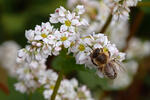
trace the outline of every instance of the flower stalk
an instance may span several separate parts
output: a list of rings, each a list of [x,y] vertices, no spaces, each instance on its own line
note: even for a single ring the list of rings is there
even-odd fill
[[[137,15],[136,14],[136,18],[133,23],[130,29],[130,33],[126,40],[126,45],[123,49],[123,52],[127,51],[127,48],[128,50],[130,40],[133,38],[137,31],[137,30],[139,27],[141,23],[144,16],[144,12],[143,11],[139,11]]]
[[[100,33],[104,33],[110,24],[112,20],[112,15],[111,13],[108,17],[106,22],[102,28],[100,32]]]
[[[55,85],[54,90],[51,97],[51,100],[55,100],[58,90],[60,86],[61,82],[63,78],[63,74],[64,73],[60,72]]]
[[[34,93],[30,92],[29,95],[29,100],[32,100],[32,94]]]

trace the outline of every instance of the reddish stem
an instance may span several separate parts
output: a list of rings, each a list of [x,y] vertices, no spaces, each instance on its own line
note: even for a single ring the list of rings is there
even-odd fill
[[[9,90],[7,86],[2,83],[0,83],[0,88],[4,93],[8,95],[9,94]]]

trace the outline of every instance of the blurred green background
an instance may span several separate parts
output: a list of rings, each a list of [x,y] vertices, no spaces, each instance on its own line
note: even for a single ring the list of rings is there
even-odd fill
[[[66,1],[68,0],[0,0],[0,44],[8,40],[14,40],[23,47],[26,45],[27,41],[24,36],[25,30],[32,29],[38,24],[39,24],[40,26],[41,22],[45,22],[49,21],[49,14],[54,12],[54,10],[60,6],[66,6]],[[150,64],[148,63],[144,68],[140,68],[136,76],[135,77],[134,82],[127,88],[119,90],[112,90],[107,84],[107,80],[103,79],[99,79],[95,74],[92,73],[95,71],[86,69],[84,67],[80,69],[82,71],[78,71],[72,74],[68,73],[68,70],[66,70],[67,75],[68,74],[69,74],[68,78],[73,77],[74,77],[78,78],[80,82],[86,84],[92,91],[96,95],[97,95],[101,94],[102,98],[101,100],[106,97],[112,97],[113,100],[138,100],[136,99],[143,100],[150,100]],[[131,8],[131,16],[129,21],[131,25],[133,23],[135,19],[137,14],[141,11],[144,13],[144,16],[137,31],[136,32],[136,36],[144,40],[150,40],[150,7],[146,7],[142,8]],[[26,100],[30,99],[35,100],[43,100],[43,97],[41,93],[40,95],[40,90],[33,94],[32,98],[28,98],[27,94],[22,94],[20,93],[15,91],[13,85],[16,81],[16,79],[15,79],[8,77],[8,82],[7,84],[10,91],[9,95],[4,93],[4,92],[0,90],[0,100]],[[68,60],[67,56],[66,58],[62,60],[62,57],[64,57],[63,52],[61,55],[53,59],[53,63],[51,64],[54,66],[58,66],[54,69],[60,70],[59,66],[70,66],[74,65],[75,69],[69,69],[72,71],[76,70],[76,66],[77,67],[82,67],[78,65],[75,65],[75,62],[73,58],[72,58]],[[144,59],[140,62],[150,61],[150,57]],[[0,78],[3,77],[7,77],[5,76],[1,76]],[[144,1],[148,1],[150,0],[146,0]]]

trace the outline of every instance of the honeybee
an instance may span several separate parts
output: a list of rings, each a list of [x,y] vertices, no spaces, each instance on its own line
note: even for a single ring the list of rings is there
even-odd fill
[[[117,60],[115,59],[111,59],[110,56],[110,52],[107,50],[100,48],[101,49],[98,48],[94,50],[93,51],[90,55],[92,63],[97,66],[98,70],[102,72],[104,76],[105,76],[111,79],[115,79],[117,76],[117,68],[116,68],[118,64],[120,68],[121,67],[121,63]]]

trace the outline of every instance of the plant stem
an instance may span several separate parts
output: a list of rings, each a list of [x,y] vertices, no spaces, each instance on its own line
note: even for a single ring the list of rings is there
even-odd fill
[[[140,2],[136,5],[139,7],[150,7],[150,2]]]
[[[53,93],[51,97],[51,100],[55,100],[55,98],[57,94],[61,81],[63,78],[63,74],[64,73],[60,72],[57,80],[55,86]]]
[[[32,100],[32,92],[30,92],[29,95],[29,100]]]
[[[110,24],[112,19],[112,14],[110,14],[109,17],[108,17],[106,22],[102,28],[100,32],[100,33],[104,33]]]
[[[137,15],[136,16],[135,21],[134,19],[133,23],[130,28],[130,33],[127,38],[126,41],[126,45],[123,49],[123,53],[124,52],[128,49],[130,40],[131,40],[137,31],[141,23],[144,16],[144,12],[143,11],[139,11]]]

